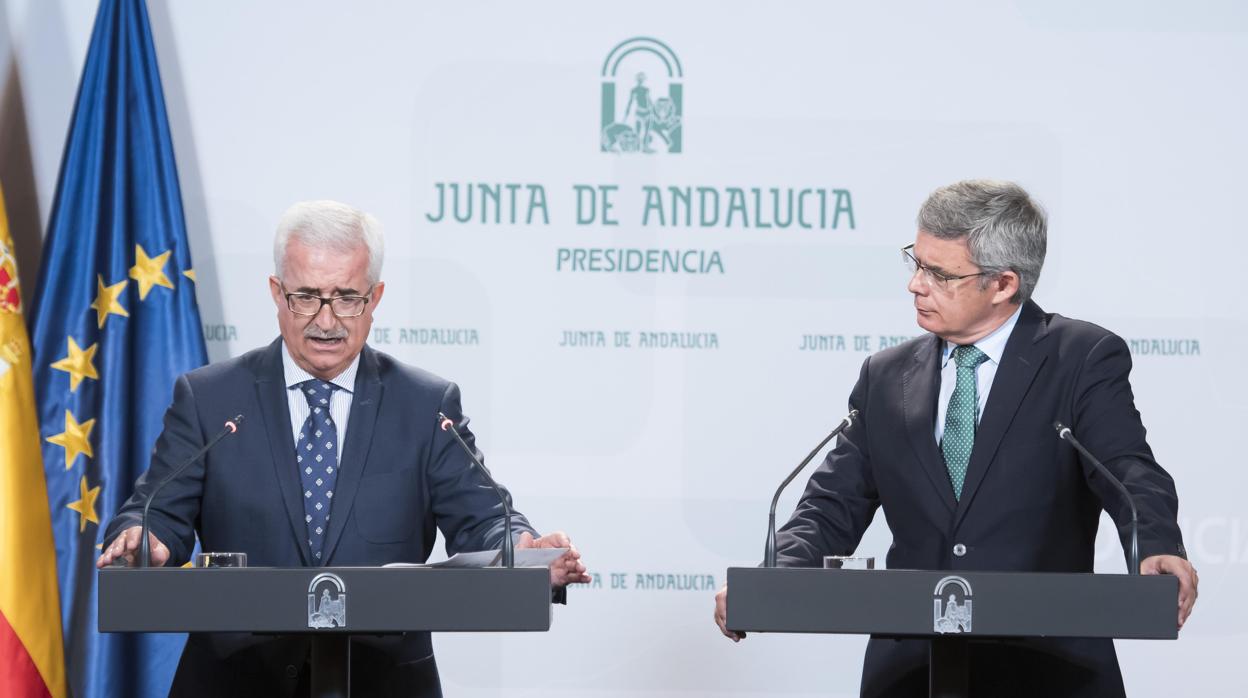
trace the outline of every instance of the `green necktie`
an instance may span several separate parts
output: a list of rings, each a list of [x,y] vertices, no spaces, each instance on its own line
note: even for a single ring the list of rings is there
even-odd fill
[[[956,499],[960,499],[974,442],[978,404],[976,371],[979,364],[988,359],[987,355],[972,345],[956,346],[951,355],[957,367],[955,387],[948,405],[941,446]]]

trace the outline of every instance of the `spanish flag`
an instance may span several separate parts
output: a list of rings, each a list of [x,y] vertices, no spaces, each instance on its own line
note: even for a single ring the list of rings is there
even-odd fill
[[[0,695],[9,698],[45,697],[62,698],[67,695],[57,581],[56,557],[41,452],[32,381],[31,353],[22,313],[22,303],[15,258],[3,200],[0,193]]]

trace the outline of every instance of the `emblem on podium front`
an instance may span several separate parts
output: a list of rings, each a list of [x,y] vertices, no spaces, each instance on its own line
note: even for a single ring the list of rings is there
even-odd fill
[[[933,594],[934,632],[942,634],[968,633],[972,631],[972,592],[970,584],[963,578],[956,576],[946,576],[937,583]]]
[[[346,605],[347,597],[345,584],[340,577],[331,573],[321,573],[314,578],[308,588],[308,627],[320,629],[346,627]]]

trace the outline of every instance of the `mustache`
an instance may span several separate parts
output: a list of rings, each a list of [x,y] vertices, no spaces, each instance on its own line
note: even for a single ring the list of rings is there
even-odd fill
[[[329,340],[342,339],[347,338],[348,334],[346,328],[340,326],[329,330],[323,330],[314,324],[306,327],[302,334],[306,338],[325,339]]]

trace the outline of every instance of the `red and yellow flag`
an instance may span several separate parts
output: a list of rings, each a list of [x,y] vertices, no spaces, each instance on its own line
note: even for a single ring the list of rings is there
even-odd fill
[[[31,352],[22,312],[22,299],[3,197],[0,193],[0,696],[19,698],[48,696],[62,698],[67,694],[57,582],[56,558],[42,460],[32,380]]]

